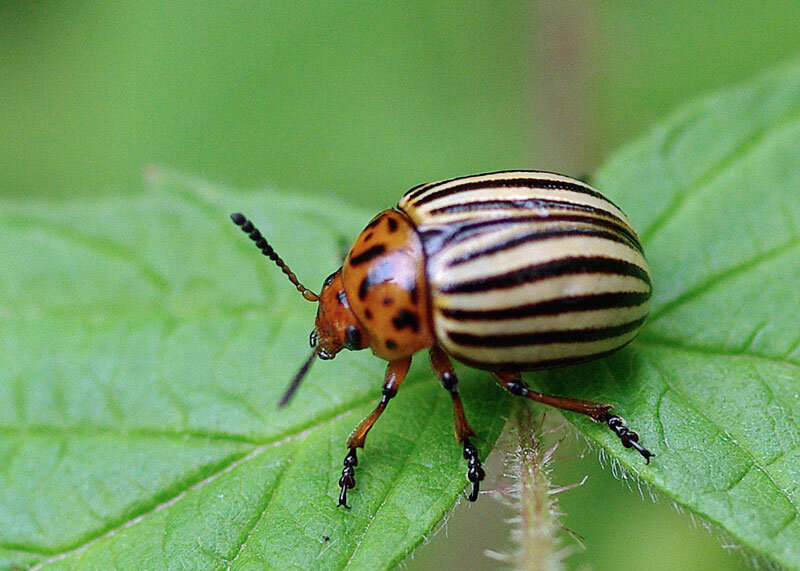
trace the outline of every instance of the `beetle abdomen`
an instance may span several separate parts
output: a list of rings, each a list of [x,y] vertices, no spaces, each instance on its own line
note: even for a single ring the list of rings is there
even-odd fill
[[[398,205],[414,222],[423,241],[435,337],[449,354],[476,367],[494,370],[540,369],[576,363],[602,356],[632,341],[648,314],[651,285],[648,269],[638,238],[621,210],[588,185],[561,175],[531,171],[510,171],[468,177],[424,185],[408,191]]]

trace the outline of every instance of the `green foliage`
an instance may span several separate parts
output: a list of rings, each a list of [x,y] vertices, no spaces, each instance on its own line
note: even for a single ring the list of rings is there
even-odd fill
[[[0,218],[0,255],[8,265],[2,276],[0,402],[0,556],[6,565],[58,561],[64,566],[148,568],[241,566],[310,567],[368,567],[400,560],[444,517],[465,485],[465,464],[453,436],[450,399],[420,361],[371,435],[360,462],[350,511],[335,507],[347,434],[379,400],[383,364],[369,354],[344,354],[331,363],[317,363],[290,406],[277,411],[277,399],[304,357],[315,311],[226,217],[234,209],[249,213],[308,284],[318,284],[338,266],[339,245],[368,221],[371,213],[341,211],[336,204],[288,197],[273,192],[231,193],[154,172],[155,186],[142,196],[60,206],[4,204]],[[481,436],[475,443],[487,454],[502,425],[502,403],[507,397],[473,372],[463,382],[468,412]]]
[[[344,354],[331,363],[317,364],[289,407],[278,412],[274,405],[304,355],[314,312],[226,218],[233,209],[249,214],[308,285],[319,283],[338,265],[340,244],[349,242],[372,214],[266,191],[244,194],[155,171],[151,190],[141,196],[52,204],[4,203],[0,213],[0,316],[0,562],[7,567],[51,562],[68,567],[299,567],[383,567],[400,560],[440,521],[465,485],[463,460],[452,436],[449,399],[420,362],[372,433],[360,460],[351,511],[335,508],[346,434],[377,401],[383,365],[368,354]],[[719,527],[756,554],[791,567],[800,560],[797,488],[800,477],[800,305],[796,288],[800,280],[800,164],[800,65],[794,64],[738,88],[700,100],[608,163],[594,182],[625,209],[642,233],[656,286],[652,317],[640,339],[611,359],[532,377],[544,388],[567,395],[613,402],[657,456],[649,467],[606,430],[581,418],[568,418],[624,466],[659,491]],[[499,432],[509,400],[479,372],[462,370],[464,401],[485,456]]]
[[[601,362],[545,375],[543,388],[613,402],[657,456],[649,467],[633,454],[619,454],[612,434],[579,418],[573,419],[582,431],[607,447],[607,451],[645,482],[722,529],[754,552],[789,567],[800,564],[800,446],[800,179],[800,65],[794,63],[740,87],[695,102],[639,142],[619,153],[597,176],[595,183],[622,205],[641,234],[654,277],[654,305],[645,331],[631,348]]]

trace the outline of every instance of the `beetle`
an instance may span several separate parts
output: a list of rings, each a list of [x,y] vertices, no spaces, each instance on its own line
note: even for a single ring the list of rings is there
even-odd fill
[[[476,436],[465,415],[450,357],[476,368],[489,371],[496,382],[510,393],[559,408],[580,413],[608,426],[627,448],[634,448],[649,462],[654,455],[640,444],[638,434],[627,428],[624,419],[610,413],[613,405],[537,393],[522,380],[521,372],[576,364],[609,355],[634,339],[648,315],[652,284],[640,241],[623,212],[594,188],[570,177],[547,172],[517,170],[474,175],[418,185],[405,193],[396,207],[378,213],[358,236],[340,268],[326,278],[319,295],[306,288],[248,219],[238,212],[230,217],[281,270],[308,301],[319,303],[310,342],[312,350],[278,405],[286,406],[315,359],[331,360],[340,351],[370,348],[375,355],[388,362],[380,401],[374,411],[357,426],[347,440],[338,504],[347,508],[347,491],[355,487],[356,449],[363,448],[368,433],[397,392],[416,353],[427,348],[434,373],[452,398],[456,437],[467,463],[467,478],[472,485],[469,501],[476,501],[485,472],[471,438]]]

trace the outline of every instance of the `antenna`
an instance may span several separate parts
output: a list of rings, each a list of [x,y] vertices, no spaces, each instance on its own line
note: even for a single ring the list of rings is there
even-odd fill
[[[287,265],[275,252],[257,228],[241,213],[235,213],[230,216],[233,222],[244,231],[261,251],[266,256],[276,263],[283,272],[301,293],[306,300],[314,302],[319,300],[319,296],[300,283],[296,276]]]
[[[299,386],[301,382],[306,375],[314,359],[317,355],[319,351],[319,348],[314,348],[311,354],[301,367],[295,376],[284,394],[278,404],[278,408],[282,408],[288,403]]]

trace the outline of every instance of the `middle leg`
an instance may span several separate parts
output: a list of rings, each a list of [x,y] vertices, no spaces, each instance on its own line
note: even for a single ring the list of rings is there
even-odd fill
[[[485,474],[478,456],[478,451],[471,443],[469,438],[476,435],[467,420],[457,387],[458,381],[453,369],[451,362],[441,347],[434,345],[430,351],[430,356],[432,367],[443,386],[451,394],[455,424],[456,441],[463,446],[463,455],[468,464],[467,478],[473,485],[472,491],[468,497],[473,502],[477,499],[481,482],[484,478]]]

